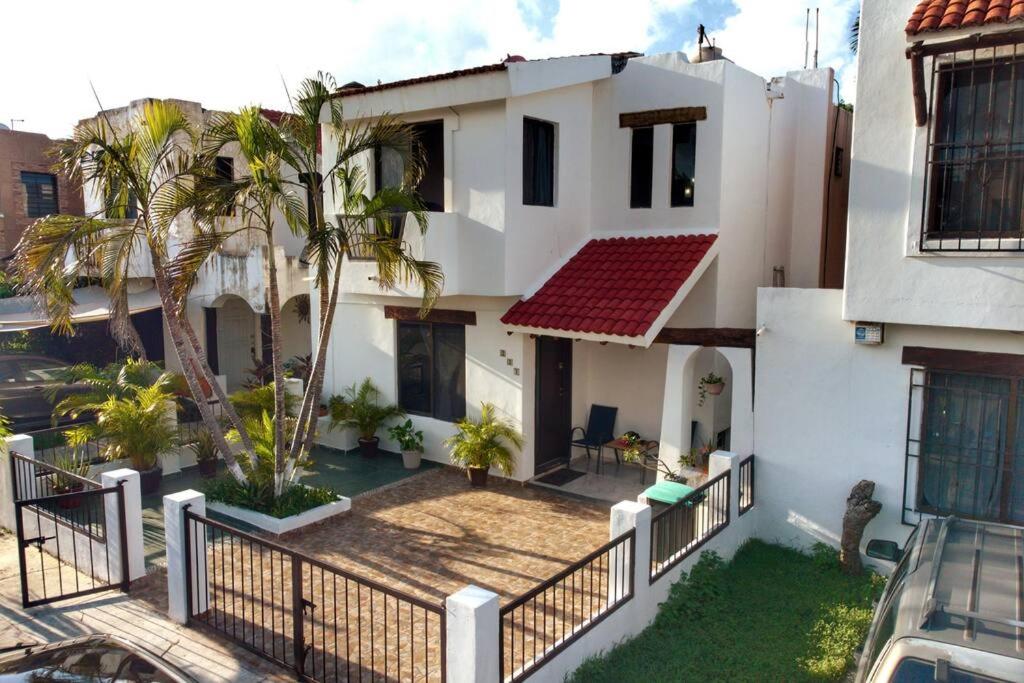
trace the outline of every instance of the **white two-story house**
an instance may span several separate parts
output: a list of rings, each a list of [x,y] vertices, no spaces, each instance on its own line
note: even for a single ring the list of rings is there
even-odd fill
[[[723,58],[693,64],[681,52],[650,56],[622,53],[535,60],[512,57],[488,66],[370,86],[350,84],[339,91],[347,121],[394,113],[415,126],[428,167],[418,190],[430,210],[426,237],[407,224],[403,235],[414,255],[441,263],[446,278],[443,295],[426,319],[417,318],[418,289],[380,291],[371,263],[346,259],[328,361],[325,397],[368,376],[426,432],[426,458],[448,462],[442,440],[454,433],[454,420],[479,414],[481,401],[493,403],[526,437],[514,476],[527,481],[585,453],[569,445],[573,426],[586,427],[594,405],[614,408],[613,436],[632,430],[659,444],[661,458],[673,467],[692,444],[712,442],[746,455],[753,451],[753,358],[756,287],[777,284],[819,286],[826,261],[825,207],[830,182],[835,200],[843,181],[843,155],[833,184],[833,72],[828,69],[794,72],[769,82]],[[372,184],[396,182],[402,171],[384,153],[363,159]],[[712,371],[726,379],[723,394],[699,399],[699,379]],[[324,160],[335,157],[331,136],[325,128]]]
[[[884,507],[865,535],[903,541],[922,516],[940,514],[1024,524],[1024,51],[1020,7],[997,2],[887,2],[865,0],[860,21],[858,89],[854,125],[845,291],[761,290],[758,308],[756,439],[759,506],[763,504],[760,535],[805,543],[839,538],[846,495],[860,478],[876,482],[875,497]]]

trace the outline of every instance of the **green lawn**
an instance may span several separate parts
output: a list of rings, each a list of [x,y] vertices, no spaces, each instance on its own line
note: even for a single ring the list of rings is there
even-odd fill
[[[839,571],[835,551],[821,547],[812,557],[784,547],[753,540],[744,545],[728,565],[712,553],[707,553],[685,579],[674,585],[654,624],[635,638],[578,668],[571,680],[577,683],[603,681],[620,683],[704,680],[762,681],[838,680],[853,664],[853,654],[865,637],[872,615],[872,606],[885,581],[875,574],[849,578]]]

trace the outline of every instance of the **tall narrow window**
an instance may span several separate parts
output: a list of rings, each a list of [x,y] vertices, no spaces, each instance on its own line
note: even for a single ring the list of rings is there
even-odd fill
[[[305,186],[307,217],[310,224],[313,224],[317,212],[323,213],[323,196],[320,191],[320,187],[322,183],[322,175],[319,173],[301,173],[299,177],[300,182]]]
[[[21,176],[21,181],[24,187],[24,211],[26,216],[30,218],[37,218],[58,213],[57,182],[54,174],[29,172],[22,171]]]
[[[465,327],[458,324],[400,321],[397,325],[398,356],[397,365],[399,405],[409,413],[428,416],[447,421],[456,421],[465,416]]]
[[[523,205],[554,206],[555,180],[555,124],[548,122],[524,117],[523,142]]]
[[[234,179],[234,174],[233,157],[218,156],[215,160],[215,172],[217,177],[223,181],[232,182]],[[235,212],[233,207],[224,209],[221,215],[232,216]]]
[[[422,176],[417,186],[417,192],[426,209],[433,212],[441,212],[445,211],[444,200],[444,135],[443,122],[439,120],[414,124],[413,128],[416,134],[416,151],[420,156],[424,167]]]
[[[672,158],[672,167],[670,201],[672,207],[694,206],[696,145],[696,123],[684,123],[673,125]]]
[[[630,172],[630,208],[650,208],[652,204],[653,158],[653,127],[633,128],[632,133]]]

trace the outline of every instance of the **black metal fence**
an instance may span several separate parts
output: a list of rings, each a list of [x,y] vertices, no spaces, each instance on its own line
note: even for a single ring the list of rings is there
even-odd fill
[[[192,548],[187,569],[187,600],[190,622],[210,628],[262,656],[294,670],[302,678],[318,682],[364,680],[445,681],[445,613],[443,604],[432,604],[211,519],[185,511],[185,548]]]
[[[30,607],[116,588],[127,591],[129,584],[126,547],[120,540],[125,538],[126,521],[123,489],[120,484],[105,488],[98,483],[75,474],[12,452],[11,457],[12,481],[23,607]],[[117,524],[117,533],[110,534],[109,524]]]
[[[84,462],[95,464],[104,461],[102,453],[104,444],[98,440],[91,440],[83,444],[73,446],[69,445],[66,433],[76,425],[65,425],[61,426],[33,431],[25,433],[33,437],[33,452],[37,461],[55,464],[63,458],[72,456]]]
[[[500,651],[501,681],[520,681],[531,675],[561,651],[632,598],[634,593],[635,530],[631,529],[501,608]]]
[[[652,583],[727,527],[730,522],[730,503],[731,469],[710,480],[679,501],[652,516],[650,560],[650,582]]]
[[[755,468],[754,455],[752,454],[740,462],[738,487],[739,505],[739,510],[738,514],[742,516],[754,506],[755,500]]]

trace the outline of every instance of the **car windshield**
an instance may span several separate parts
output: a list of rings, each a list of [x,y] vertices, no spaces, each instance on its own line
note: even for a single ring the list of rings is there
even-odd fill
[[[890,683],[933,683],[937,680],[935,663],[911,658],[904,658],[899,664],[890,679]],[[942,679],[948,683],[1007,683],[1002,680],[952,667],[947,667],[947,675]]]
[[[116,643],[106,642],[92,642],[82,644],[31,651],[23,657],[0,663],[0,683],[26,683],[30,681],[46,680],[106,683],[124,682],[141,683],[174,683],[174,680],[150,662]]]

